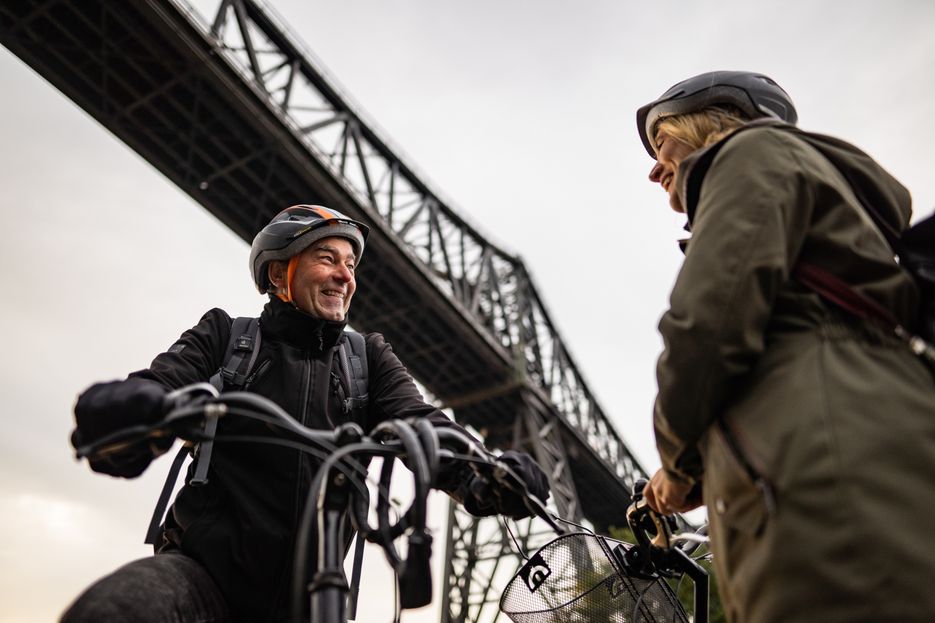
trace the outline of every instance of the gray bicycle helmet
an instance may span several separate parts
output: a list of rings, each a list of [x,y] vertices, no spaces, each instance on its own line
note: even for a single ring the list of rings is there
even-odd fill
[[[316,205],[295,205],[284,210],[275,216],[255,237],[251,246],[250,261],[251,274],[260,293],[268,293],[271,288],[267,268],[270,261],[279,260],[285,261],[309,247],[313,243],[324,238],[335,236],[347,238],[354,246],[358,263],[363,252],[369,231],[369,227],[334,210]]]
[[[740,71],[715,71],[702,74],[677,83],[655,100],[637,110],[637,124],[641,140],[652,159],[656,158],[652,138],[656,123],[664,117],[688,113],[720,105],[730,105],[739,109],[751,119],[770,117],[792,124],[797,123],[797,114],[790,97],[776,82],[763,74]]]

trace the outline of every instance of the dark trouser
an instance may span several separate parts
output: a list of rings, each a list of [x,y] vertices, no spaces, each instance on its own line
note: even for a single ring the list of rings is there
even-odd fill
[[[131,621],[143,623],[228,623],[232,620],[226,603],[219,589],[207,572],[199,563],[181,553],[165,553],[131,562],[93,584],[70,606],[61,619],[62,623],[97,623],[103,621]]]

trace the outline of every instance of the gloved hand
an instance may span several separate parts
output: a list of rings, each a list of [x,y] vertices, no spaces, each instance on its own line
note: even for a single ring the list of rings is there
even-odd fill
[[[166,390],[159,384],[150,380],[132,377],[126,380],[94,384],[80,395],[74,409],[77,426],[71,437],[71,443],[75,448],[92,442],[126,427],[155,422],[164,416]],[[154,458],[172,446],[173,438],[163,438],[150,443],[143,443],[120,452],[100,457],[89,457],[89,464],[94,471],[127,478],[139,476]]]
[[[473,515],[480,517],[501,514],[516,519],[528,517],[532,514],[525,504],[521,493],[509,489],[507,485],[493,481],[490,477],[474,474],[466,484],[463,499],[464,508]],[[547,478],[539,466],[528,454],[511,450],[504,453],[496,459],[518,476],[524,483],[529,493],[545,503],[549,496],[549,487]]]

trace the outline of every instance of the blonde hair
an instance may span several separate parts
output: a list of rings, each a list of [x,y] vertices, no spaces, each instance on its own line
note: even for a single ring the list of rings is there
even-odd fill
[[[666,117],[658,121],[653,130],[653,141],[660,130],[664,130],[669,136],[687,144],[695,150],[715,143],[732,131],[748,122],[748,117],[737,108],[730,106],[705,108],[699,111]]]

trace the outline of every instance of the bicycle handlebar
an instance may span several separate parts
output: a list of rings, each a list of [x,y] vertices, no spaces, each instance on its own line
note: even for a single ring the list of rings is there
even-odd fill
[[[530,494],[523,480],[506,465],[502,464],[475,439],[454,428],[434,427],[425,419],[391,420],[380,423],[367,436],[357,424],[348,423],[331,430],[310,429],[299,423],[275,403],[261,396],[247,392],[218,393],[209,383],[198,383],[167,394],[165,416],[157,422],[128,427],[76,448],[76,457],[91,459],[125,451],[129,448],[169,437],[177,437],[190,445],[204,442],[247,441],[287,446],[311,454],[322,462],[310,488],[296,543],[293,612],[300,611],[305,584],[306,554],[310,537],[313,511],[318,515],[317,527],[321,532],[328,510],[350,508],[355,527],[368,540],[382,546],[390,565],[399,573],[401,606],[407,608],[424,606],[431,601],[430,561],[431,539],[426,527],[426,499],[443,464],[458,461],[468,463],[476,474],[493,479],[500,486],[520,496],[529,511],[543,519],[559,534],[566,532],[556,522],[541,500]],[[365,481],[368,471],[355,457],[368,459],[377,456],[402,459],[412,473],[415,493],[411,505],[395,523],[390,520],[388,492],[394,461],[384,461],[378,491],[376,528],[369,525],[370,496]],[[230,416],[252,418],[268,424],[281,434],[267,437],[206,434],[206,422]],[[408,531],[408,559],[400,557],[393,542]],[[327,590],[336,586],[334,577],[321,579]],[[333,546],[319,540],[319,572],[323,546]],[[333,599],[322,607],[325,611],[335,605]],[[339,473],[332,478],[333,469]]]

